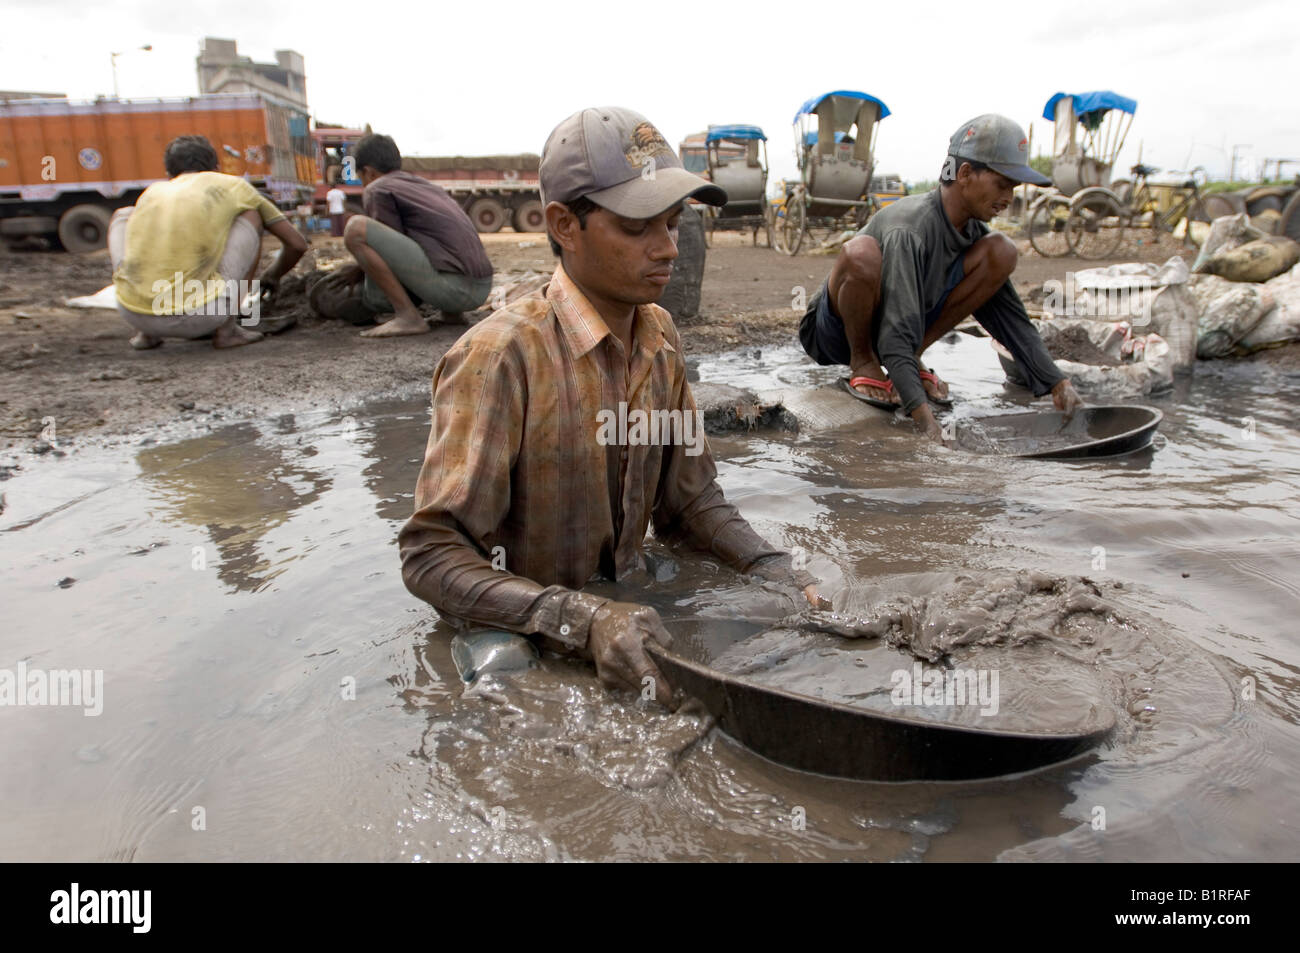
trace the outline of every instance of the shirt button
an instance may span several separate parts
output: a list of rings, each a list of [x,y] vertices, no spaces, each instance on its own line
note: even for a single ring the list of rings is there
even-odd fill
[[[570,634],[570,626],[567,624],[562,624],[559,631],[562,636],[566,636]]]

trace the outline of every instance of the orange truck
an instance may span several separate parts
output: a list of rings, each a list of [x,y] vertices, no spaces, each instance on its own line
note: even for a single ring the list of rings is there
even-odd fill
[[[181,135],[203,135],[215,146],[223,172],[246,178],[280,207],[289,210],[310,199],[317,179],[316,157],[307,115],[298,108],[253,92],[168,99],[71,101],[58,98],[0,100],[0,237],[12,242],[32,235],[56,240],[68,251],[83,252],[105,247],[110,214],[117,208],[133,204],[148,184],[167,178],[162,157],[168,142]]]

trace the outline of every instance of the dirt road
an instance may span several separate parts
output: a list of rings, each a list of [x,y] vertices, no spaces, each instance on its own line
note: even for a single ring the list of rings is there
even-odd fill
[[[106,253],[79,257],[60,252],[0,252],[0,438],[7,449],[30,446],[52,422],[59,441],[92,436],[109,439],[172,423],[188,427],[210,420],[309,410],[342,410],[378,396],[410,395],[427,386],[436,361],[466,328],[438,324],[430,335],[383,341],[362,340],[356,328],[314,317],[301,306],[299,326],[251,346],[228,351],[215,351],[208,341],[170,341],[156,350],[136,352],[126,344],[131,331],[113,311],[72,309],[63,303],[71,296],[93,294],[112,280]],[[718,236],[708,255],[700,316],[681,324],[687,353],[698,355],[789,341],[796,332],[799,313],[793,305],[819,288],[832,264],[831,256],[803,254],[789,258],[730,234]],[[552,271],[555,261],[543,236],[505,233],[483,237],[497,274]],[[1070,270],[1104,263],[1041,258],[1030,252],[1023,254],[1014,280],[1023,295]],[[312,250],[295,271],[299,274],[344,255],[339,239],[315,237]],[[1152,249],[1148,257],[1163,260],[1167,249]]]

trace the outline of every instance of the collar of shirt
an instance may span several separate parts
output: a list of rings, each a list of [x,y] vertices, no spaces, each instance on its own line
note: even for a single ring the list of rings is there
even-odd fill
[[[546,296],[554,312],[561,331],[568,343],[575,358],[580,358],[612,333],[595,308],[568,275],[560,263],[547,287]],[[675,352],[664,331],[664,321],[669,320],[666,312],[654,305],[637,305],[633,325],[633,339],[637,347],[651,357],[661,347]]]

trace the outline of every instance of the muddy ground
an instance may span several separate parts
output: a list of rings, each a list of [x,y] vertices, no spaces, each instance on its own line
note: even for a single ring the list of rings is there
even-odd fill
[[[437,324],[430,335],[377,341],[360,339],[357,328],[312,316],[300,294],[288,303],[299,315],[299,325],[247,348],[217,351],[206,341],[169,340],[156,350],[138,352],[127,346],[130,330],[113,311],[68,308],[65,299],[98,291],[112,280],[106,251],[84,257],[46,251],[0,253],[0,447],[13,450],[37,446],[52,417],[60,446],[88,437],[111,439],[162,425],[311,410],[342,410],[374,397],[414,394],[427,385],[436,362],[466,326]],[[799,313],[791,307],[801,287],[810,296],[825,278],[833,261],[829,255],[803,254],[792,258],[750,244],[747,236],[718,235],[708,255],[700,315],[681,324],[688,356],[789,342],[796,332]],[[553,270],[555,261],[542,235],[485,235],[485,244],[499,276]],[[1041,258],[1025,247],[1014,280],[1023,297],[1034,301],[1045,280],[1104,263]],[[317,236],[294,274],[304,275],[345,255],[339,239]],[[1176,247],[1134,248],[1131,258],[1163,261]],[[1255,359],[1278,360],[1277,351]]]

